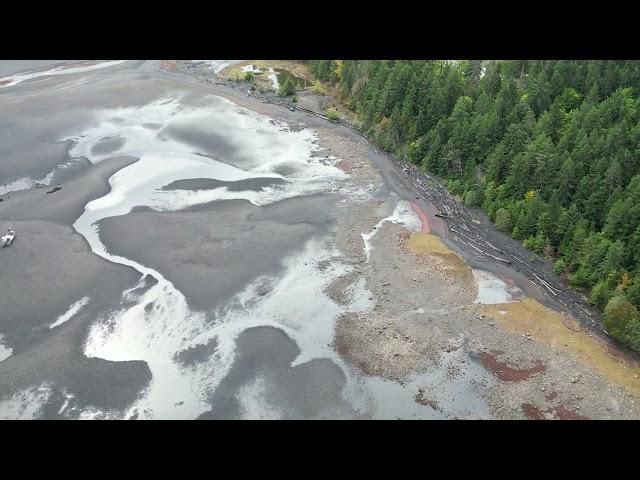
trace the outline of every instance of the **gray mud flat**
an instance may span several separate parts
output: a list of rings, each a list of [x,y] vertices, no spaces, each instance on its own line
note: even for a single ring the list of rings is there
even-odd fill
[[[110,189],[107,180],[113,174],[136,161],[135,157],[116,157],[87,168],[63,183],[63,188],[52,196],[45,194],[52,188],[37,188],[10,193],[2,197],[5,201],[0,204],[0,221],[38,220],[49,221],[64,225],[71,226],[84,210],[84,206],[90,201],[106,194]]]
[[[181,180],[175,181],[163,187],[162,190],[190,190],[194,191],[203,190],[208,190],[225,187],[231,192],[250,191],[260,191],[266,188],[287,183],[286,180],[279,178],[270,178],[253,178],[244,180],[232,181],[223,181],[212,179],[203,179]]]
[[[116,158],[91,168],[67,183],[53,195],[46,195],[46,189],[32,189],[10,194],[0,205],[0,223],[13,227],[19,234],[19,239],[10,247],[0,252],[0,269],[4,278],[11,278],[11,282],[5,282],[0,300],[0,329],[14,354],[0,363],[0,392],[6,394],[42,383],[64,386],[54,388],[45,417],[54,418],[64,400],[63,391],[74,396],[76,406],[91,405],[109,409],[123,409],[135,399],[151,379],[147,366],[142,362],[118,363],[84,357],[82,347],[87,330],[96,317],[120,306],[122,291],[136,284],[140,276],[132,269],[106,262],[92,253],[86,243],[70,226],[88,201],[108,192],[107,178],[121,168],[134,162],[134,158]],[[53,329],[48,327],[75,302],[84,297],[90,297],[87,306],[68,321]]]
[[[116,151],[120,148],[125,144],[125,139],[118,137],[105,137],[98,142],[92,149],[92,154],[97,155],[103,155],[111,153]]]
[[[281,330],[271,327],[256,327],[244,331],[237,340],[237,356],[231,370],[210,400],[214,408],[200,416],[200,419],[237,419],[249,417],[254,418],[257,412],[264,419],[329,419],[352,418],[359,416],[340,394],[345,382],[344,373],[329,359],[315,359],[300,365],[290,367],[300,350],[292,340]]]
[[[250,282],[261,275],[276,276],[282,269],[281,258],[294,251],[300,250],[309,239],[327,232],[331,225],[330,213],[336,200],[330,195],[318,195],[310,197],[292,198],[259,208],[244,200],[222,201],[190,208],[181,212],[167,212],[139,211],[122,216],[108,218],[100,222],[101,237],[112,253],[129,258],[162,272],[186,296],[189,303],[197,310],[208,311],[223,304]]]

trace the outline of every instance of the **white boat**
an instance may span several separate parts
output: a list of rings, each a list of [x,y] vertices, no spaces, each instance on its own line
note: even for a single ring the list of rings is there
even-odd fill
[[[15,232],[11,231],[8,233],[0,238],[0,241],[2,245],[2,247],[6,247],[11,245],[12,244],[14,240],[16,235]]]

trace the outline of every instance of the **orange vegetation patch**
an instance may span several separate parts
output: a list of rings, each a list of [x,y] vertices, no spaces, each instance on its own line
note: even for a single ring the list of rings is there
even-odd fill
[[[535,339],[547,343],[556,349],[568,352],[578,359],[582,363],[597,371],[610,380],[626,388],[636,395],[640,395],[640,362],[629,359],[610,349],[610,343],[584,329],[573,319],[550,309],[530,298],[525,298],[517,302],[483,306],[482,311],[496,320],[501,327],[508,331],[523,335],[528,333]]]
[[[534,366],[530,368],[518,368],[513,366],[506,362],[498,360],[497,356],[498,356],[504,352],[493,350],[489,352],[482,352],[478,355],[481,362],[485,368],[497,376],[500,380],[514,382],[525,380],[534,374],[546,371],[546,366],[541,360],[536,360]]]
[[[433,234],[420,232],[413,232],[410,235],[406,246],[411,253],[415,254],[421,263],[429,266],[429,268],[435,270],[454,282],[460,287],[464,286],[468,290],[472,290],[477,293],[471,268],[465,263],[463,259],[445,245],[440,238]]]
[[[415,232],[410,235],[408,245],[409,249],[414,253],[420,255],[439,255],[445,257],[449,257],[456,260],[456,262],[471,270],[458,255],[450,249],[436,236],[431,234],[419,232]]]

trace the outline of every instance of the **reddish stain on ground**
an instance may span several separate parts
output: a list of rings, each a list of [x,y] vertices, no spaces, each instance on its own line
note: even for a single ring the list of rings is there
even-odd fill
[[[0,80],[0,85],[3,85],[11,82],[11,80]]]
[[[92,66],[98,64],[94,62],[92,63],[75,63],[66,65],[62,67],[63,70],[66,69],[74,68],[79,67]]]
[[[572,410],[562,405],[560,405],[554,409],[555,417],[562,420],[590,420],[587,416],[580,415],[574,410]]]
[[[553,419],[566,420],[589,420],[589,416],[580,415],[575,411],[563,405],[560,405],[556,407],[551,407],[543,411],[534,405],[527,403],[522,403],[521,407],[527,418],[538,420],[543,420],[546,418],[544,413],[551,414]]]
[[[353,168],[353,166],[349,163],[344,161],[340,161],[336,166],[341,170],[346,173],[348,173],[352,172]]]
[[[532,404],[526,403],[521,403],[521,407],[523,411],[528,418],[539,420],[543,420],[545,418],[543,412],[539,408]]]
[[[527,403],[522,403],[521,407],[526,417],[531,419],[542,420],[549,418],[563,420],[590,420],[587,416],[578,414],[576,410],[570,408],[565,405],[561,404],[554,406],[550,406],[544,410],[542,410],[533,404]],[[545,395],[546,401],[551,401],[557,398],[558,394],[555,390]],[[582,400],[582,397],[576,397],[576,400]]]
[[[542,361],[538,360],[535,361],[535,366],[524,369],[514,367],[507,362],[499,361],[497,356],[504,352],[496,351],[491,351],[489,352],[481,352],[479,355],[480,360],[485,368],[496,375],[500,380],[507,381],[520,381],[528,379],[531,376],[536,373],[544,372],[546,370],[546,366]]]
[[[426,213],[414,202],[411,202],[412,209],[413,209],[420,219],[422,224],[422,227],[421,232],[424,233],[430,233],[428,217]]]

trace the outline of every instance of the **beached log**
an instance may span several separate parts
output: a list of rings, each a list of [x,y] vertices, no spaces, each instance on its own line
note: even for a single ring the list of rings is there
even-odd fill
[[[503,254],[505,253],[500,249],[496,247],[487,240],[484,240],[484,243],[491,248],[497,251],[498,253]]]
[[[544,280],[537,275],[536,274],[535,272],[531,272],[542,285],[544,287],[551,293],[555,296],[557,296],[552,287]]]
[[[592,317],[592,314],[581,306],[580,304],[575,301],[573,303],[582,311],[590,317]]]
[[[506,264],[506,265],[510,266],[512,263],[511,261],[504,259],[501,258],[488,253],[489,252],[483,252],[485,255],[495,259]]]
[[[472,244],[468,244],[472,247],[478,251],[479,251],[485,255],[495,259],[499,261],[508,265],[510,265],[513,263],[511,261],[501,258],[484,251],[476,246]],[[472,242],[476,241],[475,240],[461,232],[460,232],[454,229],[456,228],[451,227],[451,231],[456,233],[468,239]]]

